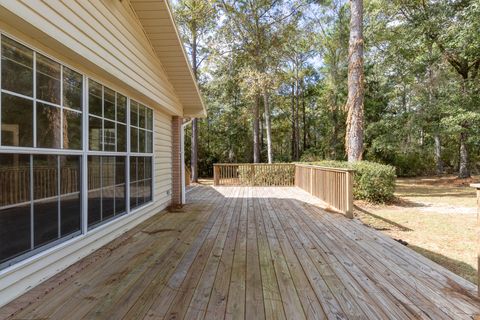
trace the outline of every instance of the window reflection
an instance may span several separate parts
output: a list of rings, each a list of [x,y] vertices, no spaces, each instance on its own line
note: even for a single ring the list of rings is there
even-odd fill
[[[33,96],[33,50],[31,50],[17,42],[9,38],[2,35],[1,38],[1,64],[2,68],[1,73],[1,83],[2,89],[7,90],[31,97]]]
[[[83,103],[83,97],[82,93],[83,89],[83,76],[80,74],[66,67],[63,67],[63,106],[68,108],[77,110],[81,111]]]
[[[61,148],[61,108],[37,102],[36,108],[37,134],[37,147],[46,148]]]
[[[0,264],[31,249],[31,213],[30,190],[30,155],[8,154],[0,154],[0,256]]]
[[[60,104],[60,97],[61,91],[60,78],[61,70],[60,64],[40,54],[36,54],[36,95],[37,99],[38,99],[56,104]]]
[[[68,110],[64,108],[63,113],[63,128],[64,132],[63,139],[63,145],[64,149],[73,149],[78,150],[82,149],[82,113]]]
[[[58,225],[58,215],[59,209],[58,194],[59,190],[58,179],[58,156],[52,155],[33,155],[33,175],[34,205],[34,246],[37,247],[59,238]]]
[[[81,226],[81,213],[80,190],[80,181],[81,177],[80,170],[80,156],[59,156],[60,170],[61,177],[60,184],[60,195],[61,228],[60,232],[61,236],[64,236],[80,230]]]
[[[101,151],[103,146],[102,139],[103,141],[102,132],[102,119],[95,117],[90,116],[89,119],[89,149],[92,150],[97,151]]]
[[[4,93],[1,93],[1,121],[2,139],[1,144],[4,146],[10,146],[33,147],[33,101]]]
[[[125,157],[99,156],[89,156],[88,159],[88,189],[89,187],[88,200],[89,207],[88,214],[88,225],[91,227],[116,215],[124,213],[126,208],[125,189]]]

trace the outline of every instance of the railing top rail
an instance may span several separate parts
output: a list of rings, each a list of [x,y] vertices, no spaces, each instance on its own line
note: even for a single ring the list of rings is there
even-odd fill
[[[355,172],[355,169],[343,168],[328,167],[315,165],[303,164],[295,164],[296,166],[308,168],[313,168],[330,171],[345,172]]]

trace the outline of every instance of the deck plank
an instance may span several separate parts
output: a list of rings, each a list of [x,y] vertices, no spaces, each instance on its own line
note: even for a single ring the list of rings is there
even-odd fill
[[[156,215],[114,241],[0,309],[0,319],[70,319],[127,319],[351,319],[474,319],[480,315],[480,302],[474,285],[388,237],[356,221],[320,209],[321,202],[302,190],[290,187],[217,187],[197,186],[188,193],[189,203],[182,212],[163,213]]]

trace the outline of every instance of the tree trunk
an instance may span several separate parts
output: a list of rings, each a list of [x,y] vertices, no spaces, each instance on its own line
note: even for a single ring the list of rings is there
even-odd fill
[[[255,102],[253,108],[253,115],[254,113],[253,122],[253,162],[255,163],[259,163],[260,161],[260,151],[259,130],[259,99],[258,94],[255,98]]]
[[[299,149],[300,143],[299,112],[299,86],[298,71],[298,67],[297,69],[297,75],[295,95],[295,117],[294,115],[295,123],[295,156],[294,160],[298,161],[299,159]]]
[[[269,98],[267,92],[263,92],[264,104],[264,114],[266,131],[267,141],[267,151],[268,163],[272,163],[273,161],[272,147],[271,132],[270,108],[269,103]]]
[[[302,152],[303,152],[308,148],[307,141],[307,134],[308,130],[307,126],[306,113],[305,92],[304,93],[305,90],[304,85],[302,85],[302,110],[303,134],[303,147]]]
[[[460,155],[459,172],[458,177],[462,179],[468,178],[470,177],[470,173],[468,163],[468,152],[467,147],[466,145],[468,136],[466,132],[462,132],[460,135]]]
[[[351,11],[350,28],[349,51],[348,80],[348,96],[346,108],[348,111],[346,137],[346,150],[349,162],[362,160],[363,148],[364,104],[364,83],[363,60],[363,0],[350,0]]]
[[[434,150],[436,152],[434,152],[436,167],[436,171],[437,175],[439,175],[443,174],[443,162],[441,158],[441,142],[440,137],[438,133],[435,133],[434,138],[435,145]]]
[[[291,157],[294,162],[296,160],[295,155],[295,144],[296,138],[295,117],[295,85],[296,84],[292,83],[291,90],[291,129],[292,133],[291,140]]]
[[[192,121],[192,125],[191,148],[191,182],[196,183],[198,182],[198,125],[197,120],[195,117]],[[192,58],[192,68],[195,80],[198,80],[197,57],[197,36],[194,28],[192,31],[193,40],[192,43],[192,50],[191,54]]]
[[[191,146],[191,182],[198,182],[198,119],[194,118],[192,121],[192,127]]]

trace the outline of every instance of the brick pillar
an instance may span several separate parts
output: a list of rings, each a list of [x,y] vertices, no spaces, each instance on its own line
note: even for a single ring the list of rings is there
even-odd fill
[[[182,121],[183,121],[182,117],[177,116],[173,116],[172,119],[172,206],[175,207],[181,206],[182,202],[182,182],[181,175],[182,177],[181,168],[181,139]]]

